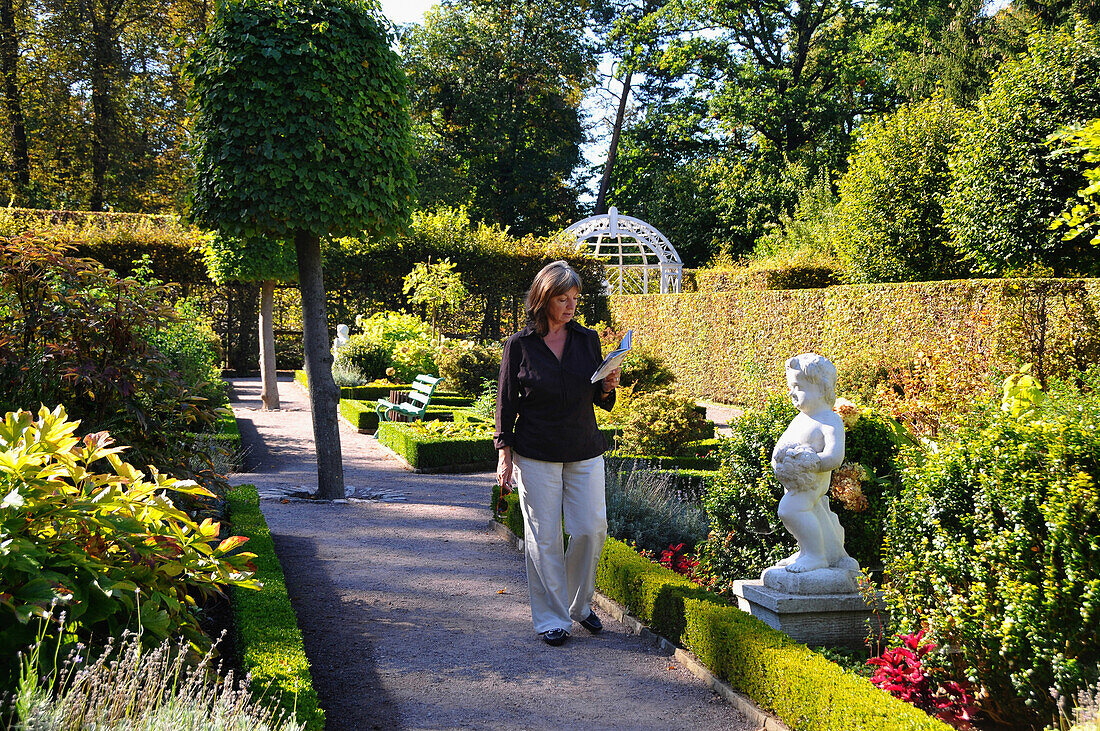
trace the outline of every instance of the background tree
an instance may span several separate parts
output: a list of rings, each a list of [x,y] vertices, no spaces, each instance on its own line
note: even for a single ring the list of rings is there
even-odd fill
[[[544,234],[569,224],[576,218],[578,189],[573,177],[580,162],[584,133],[580,106],[584,92],[594,83],[595,54],[586,34],[586,5],[560,0],[452,0],[427,13],[423,26],[413,26],[400,40],[404,65],[410,81],[410,106],[416,137],[416,167],[421,207],[466,205],[473,220],[510,227],[515,234]]]
[[[954,180],[944,205],[946,219],[956,247],[978,272],[996,275],[1038,264],[1060,276],[1075,273],[1100,274],[1100,256],[1083,237],[1066,241],[1048,225],[1054,217],[1072,206],[1085,182],[1081,160],[1054,154],[1046,144],[1048,136],[1064,126],[1085,123],[1100,115],[1100,29],[1083,21],[1074,26],[1032,34],[1027,55],[1005,64],[975,111],[964,123],[959,143],[950,160]]]
[[[835,209],[835,225],[832,235],[838,255],[846,262],[849,281],[868,282],[912,281],[957,277],[965,273],[951,244],[951,236],[943,219],[942,198],[952,183],[947,159],[958,136],[961,112],[942,96],[909,105],[863,126],[848,169],[839,184],[839,201]]]
[[[231,237],[294,241],[302,296],[305,366],[309,381],[318,464],[318,495],[330,499],[344,496],[337,408],[339,393],[332,378],[320,244],[321,237],[390,232],[407,214],[413,195],[413,179],[407,160],[411,147],[403,75],[375,3],[358,0],[307,0],[289,5],[275,0],[234,0],[218,8],[206,40],[197,51],[191,65],[197,104],[194,122],[196,169],[194,219]]]
[[[433,264],[430,259],[426,262],[418,262],[403,280],[403,292],[408,295],[410,303],[426,307],[429,313],[431,328],[436,340],[441,342],[439,316],[442,310],[453,311],[468,297],[468,292],[462,282],[460,274],[455,269],[455,264],[448,259],[443,259]]]

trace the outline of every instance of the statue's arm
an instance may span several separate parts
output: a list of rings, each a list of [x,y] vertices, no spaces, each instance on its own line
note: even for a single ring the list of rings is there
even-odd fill
[[[822,424],[822,433],[824,445],[822,451],[818,453],[820,461],[820,471],[830,471],[840,467],[844,459],[844,431],[843,424],[827,424]]]

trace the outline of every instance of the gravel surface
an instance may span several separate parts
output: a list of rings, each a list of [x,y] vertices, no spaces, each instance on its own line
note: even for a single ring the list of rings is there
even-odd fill
[[[262,493],[261,508],[269,524],[302,632],[329,731],[360,729],[751,729],[755,726],[678,663],[600,611],[606,630],[595,637],[577,625],[564,647],[548,647],[532,631],[522,555],[492,529],[489,502],[492,474],[426,475],[407,472],[370,437],[341,424],[345,482],[352,499],[343,504],[292,500],[292,493],[317,489],[308,398],[292,381],[280,379],[281,411],[260,411],[258,379],[235,379],[233,407],[248,451],[244,472],[230,476],[234,484],[254,483]]]

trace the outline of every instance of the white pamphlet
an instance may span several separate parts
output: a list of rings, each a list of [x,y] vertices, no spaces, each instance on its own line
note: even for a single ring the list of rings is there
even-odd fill
[[[625,335],[619,346],[608,354],[600,366],[590,379],[592,383],[602,380],[609,372],[620,366],[622,361],[631,348],[632,330],[628,330]]]

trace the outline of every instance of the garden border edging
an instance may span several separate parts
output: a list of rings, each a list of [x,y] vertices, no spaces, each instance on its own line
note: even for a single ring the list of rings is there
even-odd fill
[[[790,731],[789,727],[776,717],[767,713],[748,697],[714,675],[690,652],[677,646],[666,638],[654,632],[619,603],[597,591],[594,598],[596,603],[616,620],[625,625],[629,631],[656,646],[664,653],[680,662],[694,675],[705,682],[711,689],[747,717],[749,721],[765,731]],[[493,530],[508,541],[517,551],[523,551],[523,541],[504,525],[494,520],[489,520]]]

